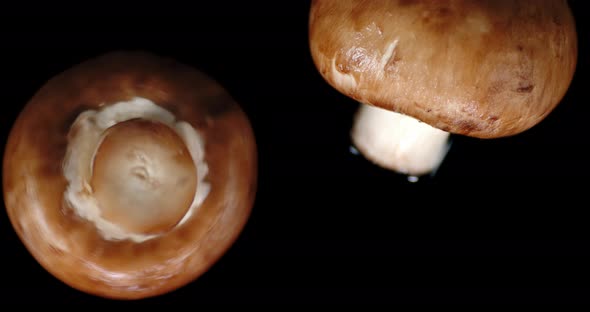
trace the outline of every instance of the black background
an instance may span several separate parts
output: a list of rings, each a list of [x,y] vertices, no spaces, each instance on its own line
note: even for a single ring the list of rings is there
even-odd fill
[[[349,133],[357,104],[329,87],[316,71],[311,60],[307,38],[308,1],[241,1],[175,6],[165,1],[153,6],[144,3],[126,7],[90,3],[84,8],[48,6],[1,19],[0,122],[3,146],[15,118],[32,94],[50,77],[86,59],[112,50],[141,49],[169,56],[200,69],[222,83],[248,114],[255,132],[259,151],[259,186],[253,213],[240,238],[220,261],[199,279],[173,293],[133,303],[206,303],[289,302],[350,302],[371,303],[404,301],[420,303],[439,302],[544,302],[585,300],[588,296],[590,245],[587,212],[589,161],[588,86],[590,73],[587,14],[582,8],[584,1],[570,1],[578,22],[579,54],[577,73],[567,94],[555,111],[538,126],[517,136],[489,141],[454,136],[452,149],[436,175],[409,184],[404,177],[382,169],[349,152]],[[13,231],[4,210],[0,217],[0,233],[2,268],[0,299],[17,302],[105,303],[109,301],[83,294],[56,280],[35,262]]]

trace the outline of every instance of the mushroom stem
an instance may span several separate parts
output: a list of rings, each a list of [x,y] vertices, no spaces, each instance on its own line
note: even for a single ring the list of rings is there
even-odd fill
[[[414,177],[419,176],[436,171],[444,159],[450,147],[449,140],[450,133],[433,127],[412,117],[380,108],[369,104],[362,104],[355,115],[355,119],[351,134],[352,142],[364,157],[375,164],[384,168]]]
[[[114,103],[100,110],[89,110],[80,114],[71,128],[63,169],[68,184],[65,194],[66,201],[76,214],[93,223],[105,240],[128,240],[142,242],[159,236],[182,224],[190,217],[208,195],[210,186],[204,179],[208,172],[208,166],[204,159],[204,142],[197,130],[187,123],[177,119],[172,113],[145,98],[136,97],[128,101]]]

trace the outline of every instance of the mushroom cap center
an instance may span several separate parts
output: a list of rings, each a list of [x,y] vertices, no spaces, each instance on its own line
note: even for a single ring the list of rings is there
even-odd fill
[[[181,137],[173,129],[162,123],[144,119],[131,119],[114,125],[105,131],[101,142],[97,149],[92,166],[92,176],[90,184],[100,208],[102,218],[111,222],[130,232],[141,234],[160,234],[170,230],[180,222],[189,209],[194,198],[198,179],[195,165],[190,153]]]

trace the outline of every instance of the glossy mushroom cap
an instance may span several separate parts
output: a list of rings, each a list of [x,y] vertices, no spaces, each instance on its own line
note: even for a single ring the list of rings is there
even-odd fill
[[[360,102],[410,116],[434,127],[448,132],[482,138],[494,138],[517,134],[535,125],[545,118],[561,100],[568,88],[573,76],[577,59],[577,40],[574,21],[566,0],[455,0],[449,1],[405,0],[313,0],[311,9],[309,29],[311,53],[319,71],[329,84],[344,94]]]
[[[257,152],[253,133],[247,116],[222,87],[204,74],[188,66],[166,58],[143,52],[117,52],[104,55],[75,66],[48,81],[26,105],[13,126],[5,151],[3,167],[4,198],[9,217],[18,236],[37,261],[54,276],[76,289],[99,296],[122,299],[136,299],[159,295],[177,289],[196,279],[213,265],[235,241],[247,221],[253,204],[257,182]]]

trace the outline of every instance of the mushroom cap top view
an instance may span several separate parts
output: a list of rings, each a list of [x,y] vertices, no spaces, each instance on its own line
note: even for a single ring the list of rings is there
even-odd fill
[[[223,87],[205,74],[177,61],[146,52],[122,51],[108,53],[86,61],[53,77],[27,103],[15,122],[8,138],[3,161],[3,181],[5,205],[12,225],[29,252],[52,275],[75,289],[98,296],[119,299],[137,299],[159,295],[176,289],[196,279],[213,265],[234,244],[250,215],[257,189],[257,153],[254,134],[246,114]]]
[[[439,131],[479,138],[497,138],[518,134],[538,124],[557,106],[568,89],[575,71],[577,59],[577,36],[573,17],[566,0],[454,0],[450,1],[388,0],[313,0],[310,8],[309,33],[310,48],[314,63],[322,77],[339,92],[369,107],[410,117]],[[369,118],[375,129],[370,131],[357,124],[352,136],[363,152],[376,158],[387,157],[370,150],[378,143],[366,143],[390,130],[386,124],[392,120],[381,122],[376,118]],[[385,164],[388,160],[373,159]],[[359,116],[357,122],[365,119]]]

